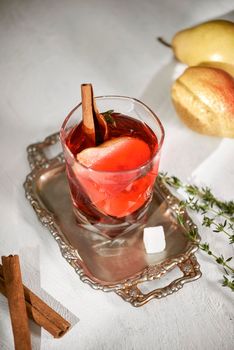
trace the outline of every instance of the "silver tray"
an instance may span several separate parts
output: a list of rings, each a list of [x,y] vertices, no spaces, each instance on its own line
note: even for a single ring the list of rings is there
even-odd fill
[[[75,270],[82,281],[88,283],[92,288],[106,291],[113,291],[134,306],[139,306],[143,305],[153,298],[159,299],[178,291],[186,283],[196,280],[201,276],[200,267],[194,254],[198,246],[187,238],[185,229],[179,225],[176,216],[179,202],[177,198],[172,195],[168,189],[158,177],[146,226],[156,226],[161,225],[165,228],[166,248],[162,253],[147,254],[144,248],[142,237],[143,233],[143,226],[134,232],[114,239],[107,238],[95,233],[87,231],[76,222],[72,209],[69,191],[65,173],[65,166],[62,153],[49,159],[48,151],[59,143],[59,134],[57,133],[46,138],[43,142],[32,144],[27,148],[29,164],[32,169],[24,184],[26,196],[42,224],[48,229],[59,245],[62,255]],[[141,283],[161,278],[177,266],[183,274],[167,285],[146,293],[141,290]],[[197,229],[188,214],[184,212],[186,227]]]

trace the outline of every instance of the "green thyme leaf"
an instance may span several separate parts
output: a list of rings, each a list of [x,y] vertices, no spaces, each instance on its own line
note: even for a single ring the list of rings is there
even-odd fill
[[[116,127],[116,122],[112,115],[112,112],[113,114],[114,110],[108,110],[108,111],[101,113],[104,117],[107,123],[112,125]]]
[[[225,276],[222,277],[224,278],[223,281],[222,286],[227,287],[229,287],[233,292],[234,290],[234,279],[232,280],[228,278]]]

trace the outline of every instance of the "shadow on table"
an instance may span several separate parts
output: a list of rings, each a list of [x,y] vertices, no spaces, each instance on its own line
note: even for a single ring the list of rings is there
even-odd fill
[[[153,78],[143,93],[141,99],[156,112],[163,124],[165,129],[165,141],[163,149],[162,165],[165,170],[176,172],[177,175],[186,177],[191,175],[193,171],[213,153],[217,149],[221,142],[222,138],[206,136],[193,131],[183,124],[176,114],[176,113],[171,100],[171,87],[174,81],[183,71],[187,67],[177,62],[174,58],[171,61],[160,69]]]
[[[226,19],[224,20],[234,21],[234,10],[229,12],[228,12],[220,16],[217,16],[216,19]]]

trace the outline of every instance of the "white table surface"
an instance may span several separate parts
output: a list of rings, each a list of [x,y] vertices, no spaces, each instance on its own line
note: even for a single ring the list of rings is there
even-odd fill
[[[234,310],[233,295],[229,289],[223,288],[218,283],[222,276],[217,267],[201,251],[197,255],[204,276],[196,282],[185,285],[183,289],[171,296],[158,301],[154,300],[140,308],[134,308],[115,294],[95,291],[82,282],[61,256],[57,244],[49,233],[42,227],[24,195],[22,184],[29,169],[26,157],[26,146],[58,130],[66,114],[80,99],[80,83],[92,81],[96,94],[119,94],[133,96],[142,100],[158,113],[166,129],[166,138],[160,168],[185,180],[189,179],[212,187],[218,196],[224,199],[234,199],[234,139],[224,139],[199,135],[184,126],[177,117],[170,99],[170,87],[173,80],[183,70],[183,66],[174,60],[171,51],[157,43],[156,36],[164,36],[169,41],[178,30],[208,19],[219,17],[233,18],[233,1],[207,0],[188,1],[124,0],[115,1],[47,0],[0,0],[0,157],[1,161],[0,176],[0,217],[1,221],[0,238],[0,256],[37,248],[40,253],[40,265],[41,284],[44,289],[80,318],[80,322],[63,338],[55,340],[42,333],[40,349],[86,349],[215,349],[232,350],[234,342]],[[0,349],[13,349],[8,311],[4,299],[0,296]],[[220,238],[202,229],[200,234],[210,242],[214,250],[220,251],[227,255],[233,254],[233,250]]]

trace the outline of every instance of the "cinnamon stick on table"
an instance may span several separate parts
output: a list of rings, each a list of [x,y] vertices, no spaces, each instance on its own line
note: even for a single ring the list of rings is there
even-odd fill
[[[13,256],[11,255],[7,257],[2,257],[2,264],[3,273],[5,284],[6,295],[7,295],[12,327],[14,339],[15,349],[18,350],[31,350],[31,345],[30,334],[25,302],[24,297],[24,293],[19,262],[19,258],[17,255]]]
[[[56,338],[62,337],[70,328],[71,324],[67,321],[60,315],[50,307],[42,300],[35,294],[29,289],[25,286],[23,286],[24,291],[24,295],[28,317],[30,317],[33,321],[46,330],[53,336]],[[3,275],[3,269],[0,264],[0,292],[6,296],[6,292],[5,283]]]

